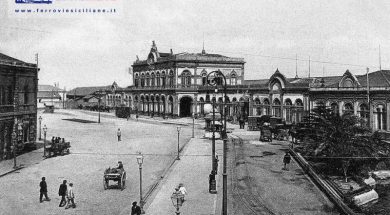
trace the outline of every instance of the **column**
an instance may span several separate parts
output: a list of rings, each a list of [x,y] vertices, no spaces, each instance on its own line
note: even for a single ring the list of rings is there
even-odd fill
[[[358,105],[359,105],[357,101],[355,101],[354,100],[353,105],[354,110],[353,111],[355,116],[359,115],[357,114],[358,110]]]
[[[198,114],[198,103],[197,98],[198,100],[198,95],[196,94],[194,95],[193,104],[193,113]]]
[[[178,95],[174,95],[176,96],[173,96],[173,105],[172,103],[173,109],[173,116],[179,116],[180,111],[179,108],[180,108]]]
[[[253,94],[250,94],[249,99],[249,111],[248,116],[253,116],[254,115],[253,112]]]
[[[390,101],[388,101],[386,105],[386,111],[387,109],[386,114],[386,130],[389,131],[390,131],[390,127],[389,129],[390,125]]]
[[[343,111],[344,101],[340,101],[339,104],[339,113],[341,117],[343,113]]]

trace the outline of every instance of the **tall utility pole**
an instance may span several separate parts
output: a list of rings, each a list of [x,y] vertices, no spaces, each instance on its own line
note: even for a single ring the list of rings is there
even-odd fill
[[[309,64],[309,69],[308,76],[310,79],[311,66],[311,60],[309,55],[309,62],[308,60]]]

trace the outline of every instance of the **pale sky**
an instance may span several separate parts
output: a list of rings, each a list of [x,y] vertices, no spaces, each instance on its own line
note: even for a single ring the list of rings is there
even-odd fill
[[[14,0],[0,0],[0,52],[31,63],[35,62],[35,53],[39,53],[40,62],[39,84],[47,84],[60,83],[60,87],[68,89],[81,86],[93,86],[108,85],[115,81],[122,87],[130,86],[131,80],[128,69],[136,58],[145,59],[154,39],[160,52],[169,52],[171,47],[174,53],[185,52],[201,52],[204,34],[205,52],[245,58],[245,79],[269,78],[277,68],[287,77],[295,77],[295,60],[288,60],[298,56],[298,77],[308,77],[308,59],[311,58],[311,76],[320,76],[341,75],[348,69],[356,75],[364,74],[368,66],[371,72],[379,69],[379,44],[381,48],[382,69],[390,69],[390,1],[382,0],[363,1],[357,0],[346,1],[294,0],[277,1],[273,0],[249,0],[245,1],[231,0],[111,0],[119,13],[115,15],[89,15],[79,14],[72,16],[63,16],[49,15],[42,17],[32,15],[27,18],[16,18],[9,9],[14,4]],[[332,62],[353,65],[339,65],[315,62]],[[82,0],[73,0],[74,4]]]

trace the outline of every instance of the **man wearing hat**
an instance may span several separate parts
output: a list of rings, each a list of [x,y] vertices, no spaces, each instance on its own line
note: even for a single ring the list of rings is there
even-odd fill
[[[133,205],[131,209],[131,215],[140,215],[141,213],[141,209],[137,204],[137,202],[133,202],[132,205]]]

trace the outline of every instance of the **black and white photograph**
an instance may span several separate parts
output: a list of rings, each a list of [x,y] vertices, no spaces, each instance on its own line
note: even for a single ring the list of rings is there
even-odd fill
[[[379,0],[141,0],[0,0],[0,215],[271,215],[390,215],[390,1]]]

